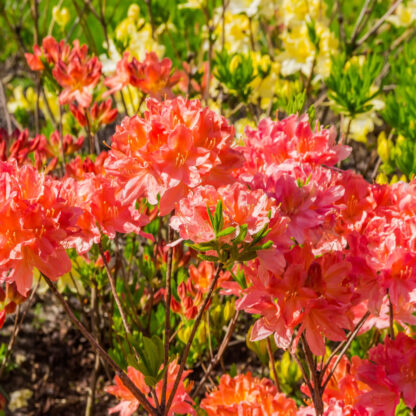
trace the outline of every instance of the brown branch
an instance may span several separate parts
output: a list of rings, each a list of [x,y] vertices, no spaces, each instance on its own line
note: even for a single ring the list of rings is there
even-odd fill
[[[89,342],[94,350],[99,353],[104,360],[111,366],[123,383],[131,392],[147,412],[154,416],[158,416],[155,410],[151,405],[146,397],[138,388],[127,375],[109,355],[79,320],[75,316],[71,308],[62,295],[48,277],[42,274],[43,277],[54,295],[60,303],[72,322]]]
[[[404,0],[397,0],[391,7],[375,24],[365,35],[356,42],[356,47],[360,46],[368,40],[371,36],[375,34],[382,25],[387,19],[397,8],[402,2]]]
[[[174,247],[169,247],[168,252],[166,275],[165,290],[166,294],[165,303],[165,328],[164,351],[164,367],[166,370],[164,373],[162,389],[161,401],[162,415],[166,405],[166,399],[168,379],[169,352],[170,330],[170,315],[171,293],[172,268],[173,254]],[[174,230],[171,228],[169,228],[169,234],[168,239],[171,244],[174,240]]]
[[[327,378],[322,385],[322,391],[324,391],[327,385],[334,373],[336,368],[343,356],[346,352],[362,327],[367,319],[370,315],[369,310],[361,319],[358,323],[353,331],[349,336],[347,340],[343,345],[343,347],[334,364]],[[329,367],[332,357],[336,354],[332,354],[328,361],[323,371],[322,376],[323,377]]]
[[[218,363],[222,357],[228,345],[234,331],[239,315],[239,311],[237,310],[234,315],[230,322],[224,337],[217,353],[213,359],[210,363],[204,375],[198,384],[196,388],[192,394],[192,398],[196,397],[202,387],[206,381],[212,371]]]
[[[323,389],[321,389],[320,382],[320,378],[315,364],[313,355],[307,342],[304,333],[301,337],[302,341],[302,345],[304,349],[306,359],[309,369],[310,375],[313,381],[313,389],[310,391],[312,396],[313,402],[317,416],[323,415],[324,410],[324,406],[322,398],[322,393]]]
[[[273,351],[272,352],[272,347],[270,339],[270,337],[268,337],[267,340],[267,349],[270,362],[272,366],[272,371],[276,387],[278,392],[281,392],[281,389],[278,376],[276,369]]]
[[[217,268],[215,275],[208,289],[207,294],[201,307],[195,320],[190,336],[183,352],[178,373],[169,397],[165,410],[167,414],[173,401],[183,373],[188,355],[194,338],[201,322],[202,317],[205,310],[210,300],[215,287],[218,280],[223,267],[222,263],[220,263]]]
[[[121,301],[117,293],[116,287],[115,280],[108,265],[102,246],[101,241],[98,245],[100,254],[103,261],[110,285],[112,293],[116,303],[119,310],[122,321],[126,334],[131,336],[131,331],[128,325],[127,318],[124,311]]]
[[[373,0],[365,0],[365,2],[362,8],[358,17],[351,37],[350,44],[353,45],[359,33],[360,27],[364,17],[369,10],[370,2]]]
[[[16,340],[21,327],[28,312],[31,307],[35,294],[39,286],[39,281],[38,281],[30,296],[26,303],[27,305],[21,317],[19,322],[20,308],[20,304],[17,308],[16,316],[12,335],[9,342],[7,349],[0,368],[0,378],[2,377],[8,358],[13,348],[14,344]]]

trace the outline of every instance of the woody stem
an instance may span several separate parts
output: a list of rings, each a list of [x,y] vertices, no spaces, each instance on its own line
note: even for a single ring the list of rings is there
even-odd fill
[[[195,320],[193,325],[192,330],[187,343],[183,352],[178,373],[176,378],[168,400],[165,410],[165,414],[168,414],[170,407],[171,406],[177,390],[183,373],[192,343],[201,322],[203,314],[210,300],[223,267],[223,263],[219,263],[214,277],[208,289],[207,294]]]
[[[156,410],[151,405],[145,396],[132,381],[123,371],[118,365],[108,354],[92,335],[76,317],[71,308],[64,298],[49,278],[42,273],[42,276],[54,295],[61,304],[72,322],[79,329],[82,334],[90,343],[94,351],[98,352],[105,361],[111,366],[123,383],[131,392],[149,414],[153,416],[157,416]]]

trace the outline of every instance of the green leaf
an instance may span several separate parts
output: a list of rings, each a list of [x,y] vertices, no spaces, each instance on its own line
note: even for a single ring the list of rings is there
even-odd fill
[[[235,233],[235,227],[230,226],[225,229],[221,231],[217,234],[217,237],[223,237],[232,234],[234,231]]]

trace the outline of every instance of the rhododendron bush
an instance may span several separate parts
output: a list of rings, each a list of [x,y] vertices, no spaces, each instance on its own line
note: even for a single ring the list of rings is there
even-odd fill
[[[348,2],[304,0],[247,1],[238,0],[142,1],[135,2],[97,1],[23,2],[22,7],[8,0],[1,7],[5,45],[0,57],[0,414],[118,414],[238,416],[387,416],[416,414],[416,174],[414,122],[416,85],[414,79],[416,2],[359,0]],[[30,15],[33,28],[26,25],[26,15]]]

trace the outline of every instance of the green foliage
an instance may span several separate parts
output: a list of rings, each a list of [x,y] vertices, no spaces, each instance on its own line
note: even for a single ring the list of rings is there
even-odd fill
[[[316,22],[313,20],[307,20],[306,22],[309,39],[314,46],[315,48],[316,54],[319,54],[320,48],[320,41],[321,39],[317,32],[316,27]]]
[[[17,368],[18,366],[14,361],[10,359],[11,357],[9,356],[4,369],[4,375]],[[0,365],[4,360],[6,356],[8,348],[8,344],[4,343],[0,343]],[[0,389],[0,393],[2,392]]]
[[[164,373],[164,369],[161,369],[164,359],[164,346],[162,341],[158,336],[153,336],[150,338],[142,336],[140,344],[135,337],[129,336],[129,342],[134,348],[139,357],[139,361],[138,363],[135,354],[130,354],[127,358],[127,363],[140,371],[145,377],[145,383],[153,388],[162,378]]]
[[[276,371],[278,376],[279,382],[283,392],[289,395],[295,395],[298,391],[298,381],[302,378],[302,374],[299,367],[295,362],[291,360],[289,352],[285,351],[282,356],[280,360],[276,362]]]
[[[373,93],[374,83],[380,73],[383,66],[383,58],[375,54],[367,56],[363,64],[355,60],[346,61],[346,54],[341,54],[340,56],[332,58],[332,62],[331,75],[325,80],[328,91],[328,97],[335,102],[335,110],[352,118],[359,114],[364,113],[372,109],[371,101],[381,92],[379,88]]]
[[[229,54],[225,49],[221,52],[217,53],[215,60],[215,69],[214,76],[223,84],[224,84],[231,93],[240,98],[246,103],[251,92],[251,88],[249,84],[255,79],[254,68],[251,57],[241,53]]]
[[[386,96],[386,105],[385,110],[382,115],[388,124],[400,135],[396,142],[392,157],[393,165],[403,173],[409,177],[416,172],[416,154],[415,156],[416,132],[415,128],[416,122],[416,76],[414,71],[414,67],[416,60],[416,41],[414,40],[405,45],[402,53],[393,59],[390,60],[391,70],[389,81],[395,84],[395,88]]]
[[[376,328],[373,328],[369,331],[368,331],[354,339],[351,345],[349,352],[350,357],[353,356],[358,356],[361,358],[365,358],[369,349],[370,349],[373,343],[378,331]]]
[[[277,103],[278,109],[283,111],[287,114],[297,114],[301,112],[304,107],[306,100],[306,91],[302,91],[300,92],[296,92],[287,96],[285,95],[279,96],[277,99]]]
[[[405,405],[402,399],[401,399],[399,404],[397,406],[395,412],[395,416],[410,416],[413,414],[411,410]]]

